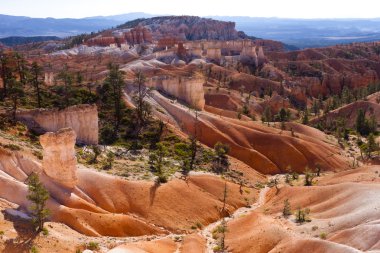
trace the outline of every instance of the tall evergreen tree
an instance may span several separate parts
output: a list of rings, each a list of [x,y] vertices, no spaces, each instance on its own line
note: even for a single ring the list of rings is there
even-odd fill
[[[312,112],[313,110],[314,115],[318,116],[319,114],[319,109],[320,111],[319,105],[316,99],[315,101],[314,99],[312,107]]]
[[[198,135],[198,125],[199,121],[198,116],[198,111],[195,111],[194,131],[194,134],[189,136],[189,140],[190,142],[188,156],[185,161],[184,166],[183,174],[184,174],[185,178],[189,172],[193,170],[195,166],[196,158],[198,150],[198,145],[197,141]]]
[[[64,102],[63,107],[67,107],[70,106],[70,99],[72,88],[73,79],[72,74],[68,71],[68,67],[66,64],[63,69],[63,70],[60,71],[57,78],[63,82],[63,90]]]
[[[373,134],[371,133],[370,135],[369,133],[367,147],[368,157],[371,157],[373,152],[377,151],[379,149],[379,145],[376,142]]]
[[[48,217],[50,212],[46,207],[46,202],[49,198],[49,194],[48,192],[40,181],[38,175],[33,173],[27,178],[28,192],[27,199],[33,203],[30,208],[32,217],[32,222],[35,228],[38,232],[42,231],[44,223]]]
[[[213,168],[216,172],[221,173],[222,173],[226,172],[229,168],[230,163],[229,163],[227,155],[230,149],[229,145],[219,142],[217,142],[214,146],[215,156],[213,162]]]
[[[146,79],[142,72],[140,72],[136,73],[134,84],[135,86],[135,93],[133,97],[133,99],[136,105],[136,114],[137,118],[135,135],[138,136],[141,130],[148,120],[151,114],[151,110],[149,105],[145,100],[149,93],[149,89],[145,86]]]
[[[9,96],[12,102],[12,118],[14,123],[16,123],[16,116],[17,110],[19,103],[20,99],[25,95],[23,86],[20,82],[13,78],[13,79],[10,80],[10,84],[11,84],[8,92],[8,96]]]
[[[21,54],[15,52],[14,59],[15,57],[17,75],[18,75],[21,85],[25,86],[27,82],[28,76],[28,74],[27,63],[25,59]]]
[[[42,83],[41,79],[42,69],[38,64],[37,62],[33,62],[31,68],[31,83],[34,88],[36,93],[37,103],[38,108],[41,108],[42,101],[41,94],[41,87]]]
[[[272,115],[271,110],[269,106],[266,106],[264,110],[264,112],[262,116],[262,120],[263,122],[267,122],[267,123],[269,127],[269,122],[273,121],[272,120]]]
[[[284,122],[288,120],[288,115],[287,111],[283,108],[281,108],[279,112],[279,118],[281,122]]]
[[[114,128],[114,135],[117,136],[119,132],[121,121],[123,117],[122,104],[123,103],[122,98],[122,89],[124,85],[124,72],[123,72],[119,69],[119,65],[111,64],[108,65],[109,72],[107,76],[104,84],[108,91],[111,96],[113,103],[113,110],[114,120],[113,124]]]
[[[303,114],[302,123],[303,124],[307,125],[309,122],[309,113],[307,108],[306,108]]]
[[[360,108],[358,111],[358,114],[356,120],[356,128],[357,132],[363,135],[366,134],[366,123],[365,114],[363,110],[363,109]]]
[[[2,101],[3,100],[7,97],[9,84],[12,78],[12,70],[10,66],[10,61],[9,56],[5,54],[1,54],[0,57],[1,75],[1,77],[3,81],[3,87],[1,97]]]

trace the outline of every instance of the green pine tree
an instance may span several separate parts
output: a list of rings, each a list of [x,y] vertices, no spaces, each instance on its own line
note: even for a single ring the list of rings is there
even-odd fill
[[[367,131],[366,130],[366,123],[365,114],[363,110],[364,109],[359,109],[358,114],[356,120],[356,131],[362,135],[365,135]]]
[[[38,232],[42,231],[44,223],[48,217],[50,212],[46,207],[46,202],[49,198],[49,193],[40,181],[38,176],[36,173],[32,173],[27,179],[28,191],[27,199],[33,203],[30,207],[32,219],[32,222],[35,228]]]
[[[309,113],[307,109],[307,107],[304,112],[302,120],[302,124],[303,124],[307,125],[309,122],[309,114],[308,116]]]

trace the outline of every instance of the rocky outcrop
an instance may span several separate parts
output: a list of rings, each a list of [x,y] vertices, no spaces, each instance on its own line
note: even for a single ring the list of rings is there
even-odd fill
[[[20,181],[25,181],[30,173],[34,172],[38,173],[41,171],[39,163],[30,158],[29,156],[20,152],[11,151],[0,147],[0,177],[8,178],[12,177]],[[4,198],[4,195],[0,194],[0,198]]]
[[[154,53],[156,59],[167,58],[172,58],[176,56],[176,50],[174,49],[169,49],[167,50],[159,51]]]
[[[264,53],[263,47],[259,47],[258,52],[258,62],[259,66],[262,66],[267,61],[265,56]]]
[[[175,97],[187,103],[192,107],[199,110],[203,110],[205,103],[204,93],[203,86],[204,81],[199,78],[172,77],[163,76],[159,77],[152,78],[148,83],[147,81],[147,86],[160,90],[167,94]]]
[[[246,35],[239,32],[235,29],[235,22],[230,22],[220,21],[192,16],[167,16],[165,17],[156,17],[143,20],[137,25],[149,27],[152,30],[153,38],[157,40],[169,36],[175,38],[187,40],[200,40],[204,39],[209,40],[234,40]],[[135,26],[135,21],[130,22],[122,26],[124,28],[130,28]]]
[[[264,53],[264,48],[261,46],[257,47],[255,41],[247,39],[240,40],[226,41],[194,41],[183,43],[183,47],[187,50],[187,55],[200,56],[205,53],[207,58],[211,60],[219,60],[223,58],[227,61],[229,61],[228,57],[236,56],[236,60],[246,64],[257,66],[261,66],[268,61]]]
[[[245,48],[244,46],[240,54],[240,61],[245,64],[251,64],[256,66],[257,68],[258,64],[258,59],[256,51],[256,47],[254,46],[246,46]]]
[[[371,83],[377,83],[380,79],[380,57],[378,53],[378,45],[375,43],[359,43],[350,45],[342,45],[324,48],[317,48],[288,52],[272,52],[265,50],[266,59],[274,66],[284,73],[283,79],[297,83],[297,86],[305,87],[307,96],[317,98],[321,95],[327,97],[333,95],[339,95],[345,86],[351,89],[355,89],[367,86]]]
[[[62,110],[54,109],[41,109],[21,111],[17,112],[17,119],[27,125],[29,129],[31,129],[41,134],[47,132],[55,132],[62,128],[69,127],[73,129],[77,136],[77,142],[83,144],[98,144],[98,135],[99,131],[98,120],[98,113],[96,105],[77,105]]]
[[[40,136],[40,142],[43,149],[43,157],[42,166],[44,173],[48,176],[54,181],[66,187],[70,188],[74,188],[78,181],[77,174],[77,162],[75,154],[75,148],[76,134],[72,129],[68,128],[64,128],[54,133],[50,132]]]
[[[114,45],[120,47],[125,44],[130,45],[141,44],[146,43],[150,43],[153,41],[152,34],[151,30],[147,27],[142,26],[138,26],[131,29],[115,30],[110,34],[106,32],[95,37],[89,39],[84,43],[89,46],[100,46],[104,47]]]
[[[105,47],[106,46],[110,46],[112,44],[116,44],[116,39],[117,38],[108,36],[110,37],[97,36],[97,37],[92,38],[87,41],[86,40],[86,45],[91,46],[101,46]]]
[[[150,43],[153,41],[152,34],[151,30],[148,27],[140,26],[135,27],[135,28],[127,30],[123,30],[123,35],[126,41],[130,44],[135,44]]]
[[[216,61],[220,60],[222,56],[221,53],[221,49],[219,48],[211,48],[207,49],[207,55],[206,57],[211,60],[216,60]]]
[[[227,41],[213,40],[191,41],[184,42],[184,47],[188,49],[199,48],[203,50],[206,50],[210,48],[218,48],[222,50],[222,55],[224,56],[241,55],[239,54],[245,55],[249,55],[253,57],[255,53],[256,55],[260,53],[260,57],[266,58],[264,55],[264,51],[266,52],[271,50],[266,47],[261,45],[263,44],[261,40],[241,39],[236,40],[231,40]],[[261,52],[257,52],[256,53],[257,49]]]
[[[54,73],[52,72],[45,72],[44,83],[48,86],[52,86],[54,82]]]
[[[277,92],[274,92],[274,93],[270,98],[266,100],[259,104],[261,105],[263,109],[267,107],[268,106],[271,110],[272,113],[277,113],[283,108],[290,108],[290,104],[289,99],[283,97],[277,94]]]

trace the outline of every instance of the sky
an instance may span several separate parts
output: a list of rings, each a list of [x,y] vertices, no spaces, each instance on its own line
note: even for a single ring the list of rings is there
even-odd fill
[[[190,0],[185,1],[179,0],[71,0],[0,0],[0,14],[36,17],[73,18],[78,18],[94,16],[103,16],[121,14],[133,12],[143,12],[153,14],[187,15],[208,16],[240,16],[263,17],[306,18],[371,18],[380,17],[380,0],[269,0]]]

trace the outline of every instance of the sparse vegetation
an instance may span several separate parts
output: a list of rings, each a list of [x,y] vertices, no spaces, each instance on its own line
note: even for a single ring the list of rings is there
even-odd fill
[[[156,174],[157,178],[157,183],[166,183],[167,181],[167,177],[164,170],[164,166],[168,163],[165,159],[166,156],[168,156],[168,151],[166,147],[166,146],[161,143],[157,143],[157,149],[149,155],[149,163],[153,172]]]
[[[43,235],[45,236],[49,235],[49,232],[47,228],[43,227],[42,232]]]
[[[30,248],[30,253],[39,253],[39,252],[38,248],[34,245]]]
[[[266,106],[263,113],[262,118],[262,122],[266,123],[264,122],[266,122],[269,127],[269,124],[272,120],[272,114],[271,110],[269,106]]]
[[[299,223],[309,222],[312,220],[309,218],[310,210],[309,208],[302,209],[299,207],[296,211],[295,215],[296,217],[296,222]]]
[[[304,185],[307,186],[311,186],[313,185],[313,181],[316,176],[316,174],[312,172],[311,172],[309,168],[306,168],[304,174],[305,178],[304,176]]]
[[[92,250],[99,250],[99,243],[91,241],[86,245],[86,247],[87,249]]]
[[[91,160],[90,159],[90,163],[96,163],[98,162],[98,158],[101,153],[101,150],[99,146],[98,145],[94,145],[91,147],[94,154]]]
[[[290,203],[288,199],[287,198],[284,202],[283,212],[283,216],[286,218],[290,216],[292,214],[291,209]]]
[[[18,145],[14,144],[13,144],[7,144],[3,145],[4,148],[14,151],[19,151],[23,149]]]
[[[103,170],[110,170],[112,167],[114,162],[115,156],[113,152],[109,151],[110,152],[107,152],[106,158],[103,162],[102,167]]]
[[[358,110],[358,114],[356,120],[356,131],[362,135],[364,136],[368,136],[369,134],[374,133],[377,131],[377,123],[375,118],[373,117],[369,118],[371,119],[366,119],[365,114],[365,113],[361,108]]]
[[[214,159],[213,160],[213,170],[218,173],[222,173],[226,172],[229,168],[229,163],[227,154],[228,154],[230,147],[229,149],[229,145],[221,143],[222,142],[217,142],[214,147],[215,155]]]

